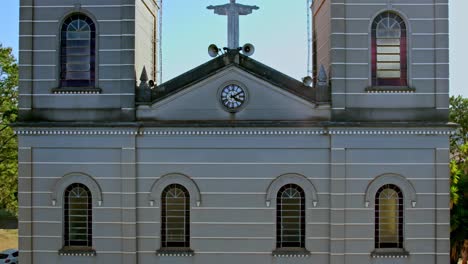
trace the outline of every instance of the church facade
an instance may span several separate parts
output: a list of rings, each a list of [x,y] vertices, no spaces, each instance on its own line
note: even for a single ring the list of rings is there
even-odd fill
[[[157,25],[158,3],[152,0],[106,0],[96,1],[20,0],[20,121],[16,124],[19,146],[19,229],[20,263],[114,263],[118,264],[175,263],[328,263],[332,264],[359,263],[445,264],[449,262],[449,138],[452,128],[448,123],[448,0],[367,0],[315,0],[312,6],[314,21],[314,83],[312,87],[285,75],[245,55],[235,48],[167,82],[153,87],[152,82],[157,76]],[[228,5],[211,7],[217,14],[248,14],[257,7],[241,5],[232,0]],[[237,35],[230,35],[234,44]],[[262,15],[260,10],[251,15]]]

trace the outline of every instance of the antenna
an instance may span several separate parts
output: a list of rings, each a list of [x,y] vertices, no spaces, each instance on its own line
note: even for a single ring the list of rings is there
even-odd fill
[[[162,48],[162,38],[163,18],[163,0],[159,0],[159,9],[158,11],[159,15],[158,20],[159,18],[159,44],[159,56],[158,69],[159,73],[158,80],[161,85],[162,82],[163,73],[162,68],[163,63],[162,56],[163,53]]]
[[[311,10],[312,0],[306,0],[307,8],[307,43],[308,47],[307,66],[307,76],[311,76],[313,75],[312,70],[312,23],[312,17]]]

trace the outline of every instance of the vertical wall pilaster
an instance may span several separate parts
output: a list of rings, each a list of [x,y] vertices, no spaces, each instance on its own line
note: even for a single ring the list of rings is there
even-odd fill
[[[449,6],[447,1],[434,0],[434,34],[435,32],[434,41],[435,52],[434,73],[436,88],[435,92],[436,104],[436,108],[439,110],[448,112],[449,102],[449,54],[448,50],[449,46],[449,30],[448,25],[449,21],[448,18]]]
[[[330,20],[331,26],[330,42],[331,40],[330,61],[331,65],[329,75],[331,80],[332,94],[331,98],[333,111],[335,113],[343,112],[346,107],[347,77],[346,67],[347,57],[347,41],[346,37],[347,27],[345,18],[347,17],[346,12],[346,1],[342,1],[330,0],[331,16]]]
[[[124,147],[122,147],[121,154],[121,162],[122,200],[121,202],[122,206],[122,237],[124,238],[122,241],[122,249],[123,253],[122,258],[122,263],[131,264],[137,264],[137,243],[136,236],[137,226],[136,207],[137,203],[136,198],[136,161],[135,136],[130,136]]]
[[[341,264],[345,263],[345,247],[344,243],[345,231],[344,220],[345,222],[345,197],[342,195],[332,195],[339,193],[344,193],[346,189],[344,178],[346,177],[346,168],[345,164],[346,160],[346,152],[345,148],[337,148],[333,146],[333,138],[332,140],[331,153],[330,162],[331,160],[330,191],[330,264]]]
[[[130,1],[126,0],[121,2],[129,6],[120,8],[120,18],[128,21],[122,22],[120,27],[122,36],[125,35],[133,35],[132,37],[128,36],[120,38],[120,50],[132,50],[133,56],[124,56],[122,52],[119,56],[119,64],[135,64],[135,60],[134,56],[136,47],[135,43],[136,27],[135,21],[136,17],[136,0]],[[135,120],[136,111],[135,106],[135,96],[136,76],[140,76],[141,72],[132,77],[135,78],[134,82],[124,82],[120,85],[121,99],[121,120],[126,120],[128,121]],[[120,67],[120,76],[128,76],[129,72],[128,68]]]
[[[435,199],[436,215],[435,220],[436,224],[435,229],[436,239],[435,243],[436,261],[437,264],[450,263],[449,257],[450,247],[450,213],[449,209],[450,197],[450,187],[449,180],[450,174],[448,165],[449,161],[449,148],[437,148],[435,151],[435,175],[436,179],[435,190],[436,195]]]
[[[18,218],[19,222],[19,249],[21,253],[19,257],[20,263],[31,264],[33,263],[32,253],[33,247],[33,243],[32,239],[33,233],[33,227],[32,223],[33,219],[33,211],[32,207],[33,203],[32,184],[33,184],[32,161],[32,147],[22,146],[22,137],[18,135],[18,143],[19,147],[18,152],[18,190],[19,194],[18,198],[19,208],[19,214]]]
[[[34,27],[35,15],[35,8],[20,8],[20,12],[19,39],[19,56],[18,60],[19,68],[19,101],[18,105],[19,117],[20,120],[25,120],[31,115],[33,102],[32,100],[34,73],[34,37],[32,37],[35,33]],[[34,6],[34,0],[20,0],[20,6]]]

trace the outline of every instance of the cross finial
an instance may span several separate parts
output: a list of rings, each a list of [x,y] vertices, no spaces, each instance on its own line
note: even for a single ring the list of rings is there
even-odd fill
[[[251,6],[239,4],[236,3],[236,0],[230,0],[229,4],[214,6],[211,5],[206,8],[212,10],[213,9],[215,14],[222,15],[226,15],[228,18],[228,49],[235,49],[239,48],[239,15],[246,15],[251,14],[253,10],[257,10],[260,8],[257,6]]]

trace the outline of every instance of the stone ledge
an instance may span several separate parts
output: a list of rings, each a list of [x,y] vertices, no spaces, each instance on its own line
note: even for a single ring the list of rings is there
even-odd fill
[[[89,87],[60,87],[58,88],[53,88],[51,91],[52,94],[100,94],[102,93],[102,89],[101,88]]]
[[[89,247],[78,247],[70,246],[66,246],[59,250],[58,254],[61,256],[96,256],[97,254],[95,250],[93,248]]]
[[[371,86],[373,87],[368,87],[364,90],[368,93],[415,93],[416,89],[411,87],[405,86]]]
[[[310,256],[311,254],[309,251],[303,248],[281,248],[273,251],[272,254],[274,257],[285,258],[306,258]]]
[[[193,250],[189,248],[162,248],[158,250],[157,249],[156,254],[157,256],[170,257],[189,257],[194,255],[195,254]]]
[[[371,257],[374,258],[408,258],[410,254],[409,253],[409,252],[404,249],[400,249],[397,248],[393,249],[376,249],[372,252],[371,253]]]

